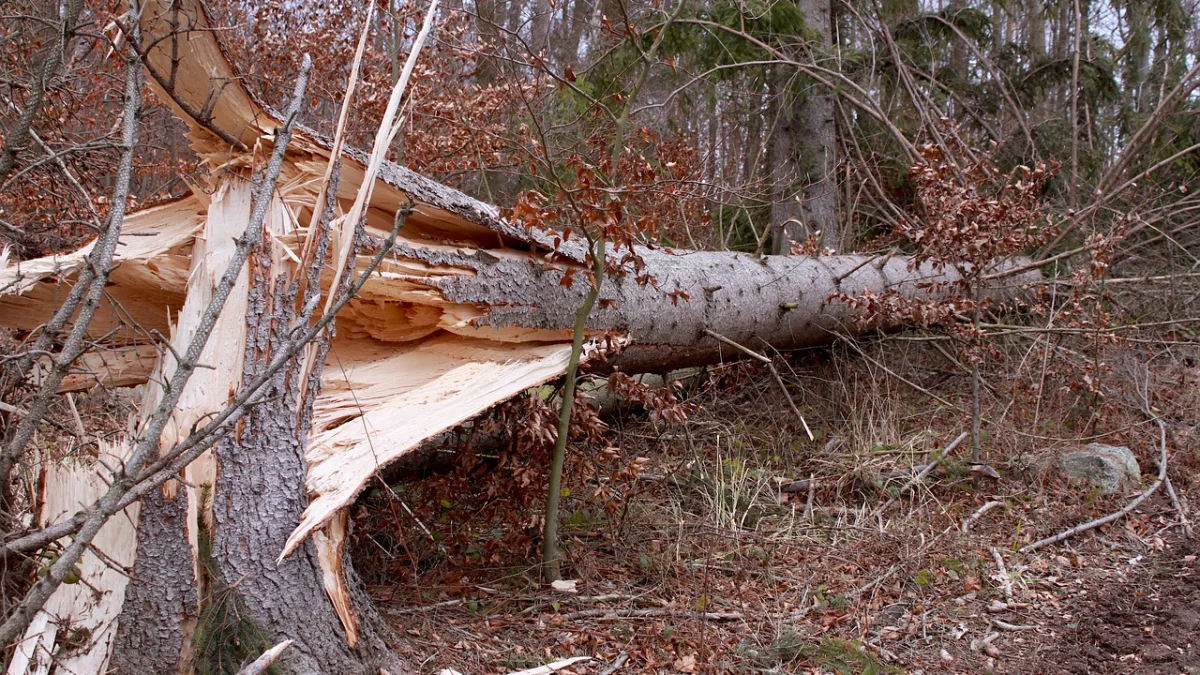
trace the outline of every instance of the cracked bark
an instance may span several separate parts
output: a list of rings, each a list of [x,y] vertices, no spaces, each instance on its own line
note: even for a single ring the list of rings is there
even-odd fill
[[[142,501],[136,562],[132,572],[133,579],[127,587],[113,653],[112,666],[116,673],[137,673],[147,675],[169,675],[180,672],[182,662],[188,660],[189,627],[196,617],[197,594],[194,582],[192,551],[187,539],[187,506],[185,497],[168,498],[159,491],[155,491]]]

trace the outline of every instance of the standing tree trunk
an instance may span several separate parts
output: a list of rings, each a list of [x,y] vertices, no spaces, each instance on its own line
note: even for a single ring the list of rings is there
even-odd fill
[[[777,232],[772,249],[778,254],[787,254],[792,242],[805,240],[811,233],[820,232],[819,243],[823,249],[838,250],[840,242],[838,227],[836,171],[837,160],[833,93],[818,83],[806,79],[807,86],[797,94],[793,115],[785,114],[777,124],[772,161],[777,175],[795,174],[802,189],[799,205],[799,219],[795,217],[789,190],[784,190],[775,201],[779,207],[777,216],[772,218]],[[814,62],[821,62],[833,49],[830,0],[799,0],[809,34],[813,40],[810,49]],[[782,100],[788,100],[786,84],[779,83]]]

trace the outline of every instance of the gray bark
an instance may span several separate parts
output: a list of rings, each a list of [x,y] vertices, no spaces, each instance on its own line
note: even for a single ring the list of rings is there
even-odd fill
[[[307,503],[304,457],[307,415],[298,402],[298,363],[280,372],[269,385],[262,403],[253,407],[233,434],[217,446],[218,477],[212,489],[212,522],[206,525],[212,547],[201,561],[206,577],[198,583],[191,567],[195,554],[184,537],[186,509],[156,495],[145,504],[139,530],[139,573],[129,582],[114,661],[120,673],[177,673],[181,651],[204,663],[205,659],[187,623],[200,595],[201,615],[217,603],[232,603],[244,628],[263,642],[260,650],[287,639],[295,642],[273,666],[287,675],[375,675],[383,669],[395,675],[412,671],[389,647],[394,640],[348,563],[344,570],[358,621],[358,646],[352,648],[324,589],[317,553],[310,539],[290,557],[276,561]],[[259,250],[253,263],[244,385],[248,385],[267,367],[295,319],[295,286],[288,278],[271,280],[269,255]],[[196,638],[220,641],[236,655],[226,634],[206,632],[203,617]],[[242,665],[225,661],[205,663],[214,673]]]
[[[822,85],[812,81],[798,96],[792,115],[784,114],[777,125],[772,161],[777,173],[782,176],[794,174],[802,190],[798,218],[794,215],[789,190],[785,190],[783,202],[777,199],[777,216],[773,218],[777,230],[772,250],[778,254],[787,253],[791,242],[805,240],[811,232],[820,231],[819,243],[823,249],[838,250],[840,235],[838,228],[836,172],[836,147],[833,94]],[[810,36],[816,41],[811,50],[815,62],[832,48],[831,9],[829,0],[799,0]]]
[[[237,584],[230,592],[237,593],[248,611],[250,621],[267,634],[266,642],[273,644],[289,638],[295,641],[276,664],[288,673],[375,673],[347,645],[345,633],[324,591],[316,552],[310,540],[293,555],[277,563],[278,556],[307,503],[303,435],[297,428],[297,393],[293,385],[295,371],[279,373],[264,404],[256,407],[245,419],[241,431],[217,447],[219,473],[213,493],[213,560],[222,584]],[[267,365],[280,334],[293,314],[294,298],[282,288],[270,288],[269,264],[257,267],[248,320],[245,378],[250,381]]]
[[[720,345],[704,333],[708,329],[748,346],[768,344],[781,350],[829,343],[839,335],[863,332],[855,309],[833,297],[841,292],[851,296],[894,291],[906,297],[931,297],[940,291],[924,282],[957,282],[961,277],[954,269],[938,270],[927,264],[909,270],[909,259],[862,256],[756,256],[748,254],[638,249],[648,271],[655,277],[655,285],[640,285],[633,276],[606,278],[599,303],[589,319],[589,329],[630,334],[635,346],[628,351],[639,356],[621,356],[616,360],[625,370],[657,371],[721,359]],[[497,258],[485,252],[431,252],[402,245],[395,247],[396,256],[436,264],[471,268],[473,275],[441,277],[432,282],[449,301],[488,307],[480,324],[496,328],[515,327],[569,330],[587,289],[586,281],[563,286],[564,267],[543,265],[527,259]],[[1035,271],[991,286],[987,294],[994,299],[1013,298],[1022,284],[1037,276]],[[870,326],[888,330],[894,325]]]
[[[814,82],[805,93],[797,114],[799,148],[806,176],[802,207],[806,224],[813,230],[821,230],[820,244],[825,249],[839,250],[839,235],[837,218],[836,149],[833,94],[822,86]],[[816,53],[827,52],[832,48],[831,0],[802,0],[801,5],[805,13],[808,29],[822,41]]]
[[[194,582],[192,551],[187,539],[187,514],[186,493],[181,490],[177,499],[167,499],[160,490],[155,490],[141,501],[137,555],[131,581],[126,589],[111,662],[114,672],[150,675],[172,675],[179,672],[181,657],[187,645],[189,628],[196,618],[197,594]]]

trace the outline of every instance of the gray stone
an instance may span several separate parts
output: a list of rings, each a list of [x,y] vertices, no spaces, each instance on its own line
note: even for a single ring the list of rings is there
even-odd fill
[[[1141,479],[1140,467],[1132,452],[1126,447],[1094,443],[1085,446],[1080,450],[1063,455],[1059,458],[1059,466],[1070,479],[1085,481],[1099,488],[1101,494],[1108,494],[1138,486]]]

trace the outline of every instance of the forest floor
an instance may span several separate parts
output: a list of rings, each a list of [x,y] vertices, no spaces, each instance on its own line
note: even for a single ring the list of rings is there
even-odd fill
[[[1026,555],[1020,546],[1122,508],[1138,490],[1103,497],[1058,475],[1053,459],[1082,440],[1129,446],[1140,459],[1145,489],[1158,473],[1159,427],[1141,411],[1137,393],[1145,390],[1166,427],[1170,477],[1179,496],[1200,495],[1197,360],[1190,348],[1161,353],[1115,346],[1107,355],[1103,398],[1081,394],[1042,360],[1005,359],[1015,370],[985,375],[983,465],[971,464],[966,443],[884,512],[880,509],[935,453],[970,426],[969,376],[927,342],[892,339],[789,356],[791,393],[815,436],[812,441],[770,378],[754,365],[732,364],[710,369],[690,397],[698,406],[686,422],[670,424],[632,410],[608,418],[608,431],[572,450],[564,502],[564,573],[574,592],[545,588],[536,569],[544,457],[516,448],[458,464],[457,470],[375,489],[357,507],[354,558],[380,605],[406,639],[421,672],[506,673],[574,656],[594,657],[560,673],[1200,673],[1200,545],[1186,536],[1179,512],[1162,489],[1125,518]],[[780,491],[788,480],[812,480],[812,493]],[[970,518],[989,502],[999,502],[974,520]]]

